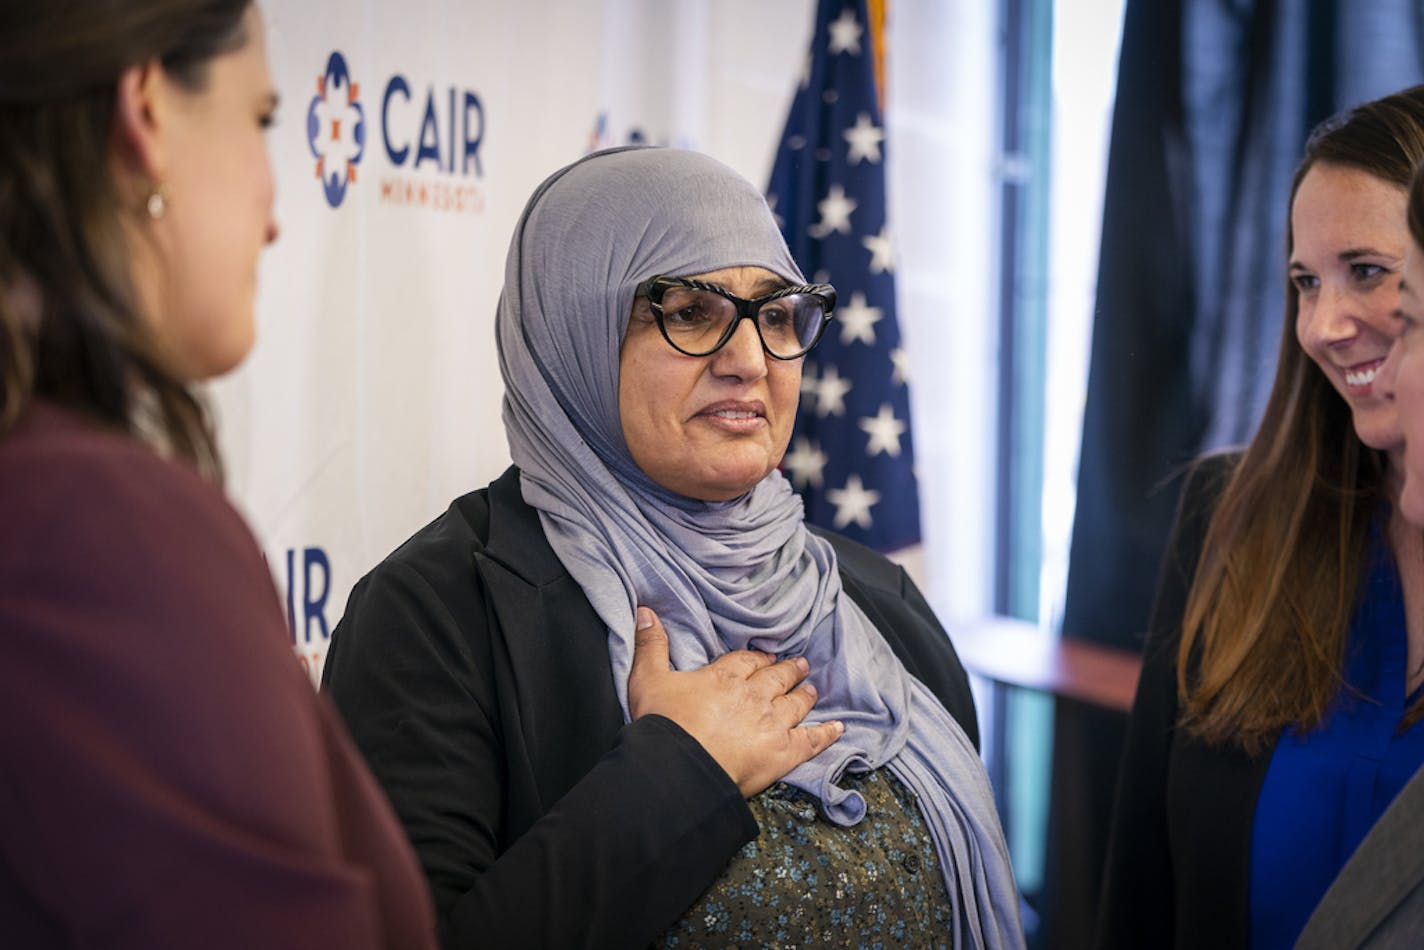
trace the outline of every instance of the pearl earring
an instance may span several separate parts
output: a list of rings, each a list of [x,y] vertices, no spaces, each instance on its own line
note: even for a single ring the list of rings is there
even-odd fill
[[[162,192],[161,187],[155,187],[147,198],[146,207],[147,213],[150,218],[155,221],[162,219],[166,212],[166,200]]]

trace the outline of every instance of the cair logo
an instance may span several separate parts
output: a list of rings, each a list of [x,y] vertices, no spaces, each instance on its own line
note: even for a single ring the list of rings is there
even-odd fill
[[[317,78],[317,95],[311,100],[307,120],[308,143],[316,163],[316,176],[321,183],[328,204],[334,208],[339,206],[345,197],[348,185],[354,185],[357,179],[356,168],[364,153],[366,136],[365,114],[359,98],[359,86],[352,78],[341,52],[332,51],[323,74]]]
[[[420,211],[481,215],[485,208],[482,150],[485,134],[485,110],[482,98],[474,89],[409,78],[398,71],[387,78],[379,96],[372,98],[372,126],[368,127],[358,85],[352,78],[344,56],[333,51],[317,84],[318,95],[310,102],[307,125],[308,141],[326,198],[333,209],[341,204],[349,185],[355,185],[368,137],[376,154],[375,194],[382,203]],[[369,161],[362,174],[370,181]]]

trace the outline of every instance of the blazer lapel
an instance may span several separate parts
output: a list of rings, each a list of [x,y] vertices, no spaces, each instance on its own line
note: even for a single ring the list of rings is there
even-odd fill
[[[1405,786],[1351,856],[1310,917],[1297,945],[1298,950],[1306,950],[1360,946],[1424,880],[1424,770],[1420,770]]]
[[[489,490],[489,542],[474,557],[492,608],[491,641],[497,668],[496,681],[502,713],[516,721],[523,748],[508,750],[512,781],[527,781],[541,815],[582,777],[611,746],[624,719],[616,697],[603,624],[547,542],[537,512],[521,499],[516,468],[511,467]]]

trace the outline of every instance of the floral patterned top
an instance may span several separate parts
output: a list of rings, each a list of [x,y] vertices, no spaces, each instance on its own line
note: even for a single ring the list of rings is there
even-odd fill
[[[858,825],[845,829],[820,817],[815,798],[785,783],[776,783],[747,801],[761,829],[759,837],[745,845],[696,903],[655,944],[664,947],[765,947],[798,946],[847,947],[948,946],[952,940],[952,910],[931,835],[917,807],[916,796],[884,768],[865,773],[844,775],[842,787],[860,792],[867,804],[866,816]]]

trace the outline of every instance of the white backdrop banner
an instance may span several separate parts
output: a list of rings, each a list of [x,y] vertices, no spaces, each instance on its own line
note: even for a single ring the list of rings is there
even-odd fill
[[[211,387],[232,495],[254,526],[286,603],[296,651],[316,679],[351,586],[393,548],[463,493],[485,485],[508,465],[492,326],[508,239],[524,202],[543,177],[594,148],[637,141],[694,148],[715,156],[763,187],[808,48],[815,5],[803,0],[261,0],[268,27],[269,59],[283,104],[268,142],[278,183],[276,214],[283,233],[260,265],[257,348],[241,370]],[[991,604],[995,365],[993,231],[997,169],[993,16],[976,0],[891,5],[887,110],[888,169],[901,327],[909,360],[926,557],[926,593],[943,618],[982,615]],[[947,407],[957,407],[954,425],[920,425]]]
[[[526,198],[546,175],[595,147],[638,141],[693,147],[716,155],[761,185],[795,85],[812,13],[809,0],[770,5],[741,0],[713,5],[711,1],[523,0],[517,4],[458,0],[273,0],[264,4],[272,71],[281,97],[280,118],[268,141],[278,181],[277,213],[282,235],[261,262],[257,348],[243,369],[212,387],[231,492],[257,532],[286,603],[296,651],[315,680],[352,584],[392,549],[461,494],[488,483],[509,463],[499,412],[502,392],[495,356],[493,321],[509,235]]]

